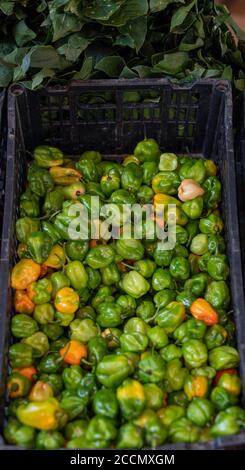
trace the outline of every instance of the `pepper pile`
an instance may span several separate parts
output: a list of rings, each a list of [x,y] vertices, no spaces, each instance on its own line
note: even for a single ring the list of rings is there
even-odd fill
[[[230,295],[227,281],[229,270],[222,233],[223,223],[219,210],[221,187],[215,162],[161,152],[155,139],[146,139],[137,144],[133,155],[126,157],[121,164],[102,160],[99,151],[87,151],[75,162],[65,158],[61,151],[53,147],[39,146],[34,150],[34,162],[28,168],[28,187],[20,199],[20,216],[16,224],[19,260],[13,269],[11,280],[14,291],[15,314],[12,318],[11,329],[15,341],[9,348],[10,373],[7,386],[9,399],[8,418],[4,431],[6,442],[24,447],[44,449],[69,448],[140,448],[145,445],[154,447],[167,442],[195,442],[238,433],[245,425],[245,411],[238,405],[242,382],[238,375],[239,355],[235,347],[234,324],[230,316]],[[120,207],[124,204],[176,204],[176,246],[164,251],[155,231],[150,240],[146,237],[147,227],[143,219],[141,240],[135,238],[70,240],[69,229],[76,215],[71,215],[71,205],[92,211],[92,198],[97,195],[99,203],[110,202]],[[169,226],[171,222],[170,211],[161,217],[155,210],[155,224]],[[102,217],[95,222],[102,227]]]

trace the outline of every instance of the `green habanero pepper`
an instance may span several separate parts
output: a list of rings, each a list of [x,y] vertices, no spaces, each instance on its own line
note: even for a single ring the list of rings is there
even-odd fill
[[[72,365],[68,367],[65,367],[62,373],[62,378],[64,385],[65,389],[68,390],[76,391],[77,387],[79,386],[81,381],[83,377],[83,371],[81,367],[77,365]]]
[[[143,440],[142,431],[138,426],[136,426],[132,423],[128,422],[120,427],[118,434],[116,445],[117,450],[118,449],[138,449],[142,448],[143,444]]]
[[[52,177],[47,169],[41,168],[39,167],[34,164],[31,164],[28,170],[27,178],[29,185],[29,189],[36,195],[40,197],[44,197],[45,196],[47,192],[52,190],[54,186],[54,182]]]
[[[12,345],[11,345],[9,349],[9,359],[11,368],[21,368],[28,367],[32,365],[34,361],[33,354],[33,350],[31,346],[24,344],[20,343],[16,343]]]
[[[196,298],[191,292],[187,290],[182,290],[176,297],[176,301],[182,303],[186,309],[189,309],[192,304],[195,300]]]
[[[179,173],[181,180],[187,179],[191,179],[194,180],[200,184],[204,182],[206,175],[206,170],[204,161],[200,159],[196,160],[192,159],[189,159],[181,168],[179,172]]]
[[[136,301],[132,296],[128,295],[121,295],[117,298],[116,303],[116,304],[120,306],[122,308],[123,314],[124,319],[133,315],[137,307],[137,305]]]
[[[221,184],[219,180],[216,176],[209,176],[205,181],[202,186],[205,192],[204,197],[204,204],[205,208],[209,209],[213,209],[217,208],[219,201],[220,203],[221,197]]]
[[[187,259],[183,257],[174,257],[171,262],[169,270],[172,277],[178,281],[183,281],[187,280],[190,276],[190,267],[189,263]]]
[[[81,182],[76,182],[66,186],[61,186],[60,189],[62,192],[64,199],[72,200],[76,200],[85,193],[86,189],[85,184]]]
[[[226,346],[220,346],[213,349],[209,352],[209,362],[211,366],[212,367],[216,370],[218,370],[230,368],[237,367],[239,363],[239,354],[237,350],[235,348],[228,346],[224,345]]]
[[[46,334],[49,339],[53,340],[57,340],[64,332],[64,330],[62,326],[58,324],[52,323],[45,323],[45,324],[41,326],[42,331]]]
[[[160,350],[160,354],[163,358],[165,362],[169,362],[175,359],[180,359],[182,356],[182,349],[174,344],[169,344]]]
[[[120,273],[116,264],[117,263],[111,263],[111,264],[103,268],[101,268],[100,273],[101,273],[102,283],[105,285],[112,285],[117,283],[120,279]]]
[[[96,165],[94,161],[87,159],[83,159],[78,161],[75,165],[76,169],[81,173],[82,177],[85,182],[94,181],[92,182],[97,182],[99,177]]]
[[[132,297],[137,299],[141,297],[146,294],[149,290],[150,289],[150,285],[142,275],[136,271],[130,271],[122,276],[121,280],[119,284],[122,290],[126,292],[127,294],[132,296]]]
[[[200,320],[196,320],[195,318],[192,318],[186,322],[187,328],[187,334],[188,338],[193,339],[203,339],[207,329],[207,327],[204,322]]]
[[[134,204],[136,203],[136,199],[135,195],[131,193],[127,190],[123,189],[118,189],[112,193],[110,199],[111,203],[118,204]]]
[[[44,214],[47,213],[49,214],[54,213],[61,210],[64,200],[64,196],[61,190],[59,189],[54,189],[54,190],[47,192],[45,198],[42,210]]]
[[[96,289],[100,286],[101,282],[101,276],[99,270],[96,270],[88,266],[88,267],[85,268],[88,276],[88,280],[87,287],[90,291],[92,288],[92,290]],[[102,268],[105,269],[107,268]]]
[[[41,373],[48,373],[46,374],[53,373],[60,373],[63,367],[63,359],[58,352],[52,352],[45,356],[41,359],[38,365],[38,371]]]
[[[160,242],[158,242],[154,250],[153,255],[154,261],[156,262],[157,266],[166,267],[167,267],[170,265],[174,252],[174,250],[165,250],[164,243]]]
[[[137,199],[137,201],[141,204],[146,204],[151,202],[153,198],[154,193],[152,189],[149,186],[145,185],[141,185],[136,195]]]
[[[204,342],[205,342],[208,349],[209,350],[213,349],[213,348],[221,346],[226,342],[228,335],[228,334],[225,328],[218,324],[212,326],[210,326],[207,331],[204,338]]]
[[[213,279],[218,281],[225,280],[226,280],[229,274],[229,269],[228,265],[226,261],[226,256],[221,254],[217,254],[219,255],[211,256],[209,259],[207,265],[207,269],[209,276]]]
[[[168,396],[168,404],[171,405],[175,405],[180,406],[185,408],[187,407],[189,403],[188,398],[184,391],[179,391],[175,392],[171,392]]]
[[[158,309],[166,307],[171,301],[175,300],[175,294],[174,290],[166,289],[160,291],[155,294],[153,299],[155,304]],[[154,314],[154,310],[152,314],[151,316],[155,315]]]
[[[142,259],[144,255],[144,247],[140,241],[136,239],[120,239],[116,241],[116,252],[124,259],[130,260],[134,260],[136,261]]]
[[[123,333],[120,337],[120,345],[123,351],[128,352],[142,352],[146,349],[148,344],[148,340],[147,336],[139,332],[134,332],[130,333]]]
[[[93,410],[96,415],[102,416],[104,417],[113,419],[117,417],[119,410],[119,406],[118,401],[116,395],[116,393],[112,390],[104,388],[105,389],[101,389],[95,393],[93,400]]]
[[[164,329],[159,326],[154,326],[148,330],[147,335],[150,341],[150,344],[154,346],[156,349],[160,349],[165,347],[168,343],[168,337]]]
[[[72,241],[67,241],[65,245],[65,251],[69,259],[73,261],[76,260],[83,261],[89,249],[89,242],[85,240],[70,240]]]
[[[98,335],[99,331],[99,330],[94,321],[88,318],[86,319],[76,319],[71,322],[69,326],[70,333],[70,337],[72,340],[76,340],[82,342],[82,343],[86,343],[92,338]]]
[[[61,239],[61,238],[60,234],[52,223],[47,221],[42,221],[41,225],[42,231],[48,235],[51,239],[53,243],[53,244],[57,244]]]
[[[189,218],[193,220],[196,219],[197,219],[201,216],[203,209],[203,197],[202,199],[201,195],[190,201],[187,201],[182,204],[182,209]]]
[[[39,230],[40,226],[40,220],[29,217],[22,217],[17,220],[16,225],[16,232],[17,240],[21,243],[26,243],[26,245],[31,234],[36,232]]]
[[[230,294],[229,289],[225,281],[212,281],[208,286],[204,297],[214,308],[221,309],[226,309],[229,307],[230,301]]]
[[[127,165],[123,170],[121,177],[121,184],[122,188],[131,192],[136,193],[137,193],[140,188],[142,184],[142,170],[140,166],[135,163],[132,162]]]
[[[120,177],[116,176],[118,175],[113,174],[114,172],[113,170],[109,171],[109,173],[101,177],[100,183],[100,187],[105,197],[110,197],[112,193],[120,188]]]
[[[3,433],[5,439],[7,443],[25,448],[33,448],[35,443],[35,438],[36,432],[34,428],[30,426],[24,425],[16,419],[10,418],[4,428]]]
[[[70,281],[66,275],[64,273],[60,272],[56,272],[51,275],[50,280],[52,284],[52,298],[55,298],[57,291],[64,287],[70,287]]]
[[[7,388],[8,394],[10,398],[24,397],[24,396],[28,395],[31,385],[31,381],[26,377],[20,373],[18,372],[13,372],[9,375],[7,383]]]
[[[107,301],[100,303],[97,308],[98,314],[96,321],[100,326],[105,328],[110,327],[116,327],[122,324],[123,320],[122,316],[123,312],[122,308],[117,304],[112,302],[105,302]]]
[[[194,425],[193,424],[190,420],[184,417],[173,422],[170,426],[169,431],[169,435],[170,441],[174,443],[183,442],[193,443],[199,440],[200,431],[199,428]]]
[[[32,335],[33,334],[38,331],[38,327],[37,323],[30,315],[22,314],[17,314],[19,315],[15,315],[12,317],[11,326],[11,331],[14,337],[19,338],[25,338]]]
[[[37,146],[34,150],[34,159],[36,164],[40,167],[45,168],[49,168],[53,166],[58,166],[63,165],[64,157],[64,155],[62,151],[55,147],[50,146],[46,145],[39,145],[41,146]]]
[[[163,328],[166,332],[167,333],[171,333],[184,321],[185,317],[185,309],[184,305],[179,302],[173,301],[174,302],[170,302],[167,306],[160,310],[156,318],[156,320],[159,326]]]
[[[190,339],[184,343],[182,347],[184,359],[187,365],[194,368],[199,367],[200,367],[206,363],[208,359],[208,354],[207,350],[206,345],[199,340],[195,339]]]
[[[158,164],[155,162],[147,162],[149,161],[142,163],[143,179],[142,183],[150,187],[153,178],[158,172]]]
[[[48,338],[46,334],[40,331],[39,331],[28,337],[21,340],[21,342],[32,347],[33,351],[33,357],[35,358],[39,358],[43,356],[48,353],[49,349],[49,343]]]
[[[89,339],[88,344],[88,361],[92,364],[96,364],[102,360],[104,356],[108,353],[108,347],[107,342],[105,338],[100,336],[96,336]]]
[[[80,161],[85,159],[86,160],[92,160],[95,164],[99,164],[101,162],[102,158],[100,152],[93,150],[88,150],[84,152],[83,152],[79,159]]]
[[[113,262],[115,258],[115,253],[113,249],[110,245],[99,245],[89,250],[88,254],[87,254],[85,259],[87,264],[92,268],[95,269],[99,269],[107,266]]]
[[[89,423],[86,434],[86,438],[87,440],[92,442],[97,441],[104,441],[108,442],[116,438],[117,434],[117,430],[115,426],[114,421],[109,418],[103,416],[97,415],[92,418]]]
[[[201,256],[208,252],[208,238],[206,234],[201,234],[203,233],[196,235],[192,240],[190,247],[190,250],[193,254]]]
[[[66,265],[65,270],[66,275],[69,279],[72,287],[75,289],[80,289],[86,287],[88,282],[88,275],[82,262],[78,260],[76,260],[71,262]]]
[[[214,407],[213,405],[208,399],[204,398],[193,398],[193,400],[189,405],[187,409],[187,418],[194,424],[201,427],[205,426],[210,422],[214,415]]]
[[[223,237],[219,234],[213,234],[208,237],[208,249],[211,255],[223,254],[225,251],[225,241]]]
[[[38,232],[33,232],[29,237],[27,243],[28,248],[31,258],[39,264],[40,264],[47,260],[53,245],[53,241],[52,240],[45,232],[37,231]]]
[[[104,357],[101,362],[97,365],[96,372],[96,376],[99,382],[106,387],[111,388],[115,388],[119,386],[123,381],[123,380],[127,378],[131,371],[131,368],[127,357],[123,355],[119,355],[111,354]]]
[[[208,216],[209,217],[203,218],[201,219],[199,223],[199,228],[202,233],[209,235],[218,233],[222,232],[223,228],[223,222],[221,218],[217,215],[213,213]]]
[[[160,153],[161,153],[157,142],[152,138],[148,138],[150,139],[145,139],[139,142],[136,146],[134,150],[134,155],[138,158],[140,162],[144,163],[145,162],[157,162],[159,161]]]
[[[155,410],[159,410],[164,404],[166,397],[166,395],[164,391],[157,385],[153,383],[148,383],[144,384],[144,391],[146,399],[146,408],[149,408]]]
[[[166,372],[164,383],[164,390],[169,393],[170,392],[177,391],[182,390],[186,379],[188,375],[188,371],[187,368],[182,367],[182,363],[180,359],[173,359],[167,363]]]
[[[152,288],[156,291],[160,291],[167,288],[168,289],[173,289],[174,287],[174,282],[168,270],[161,268],[157,268],[154,273],[152,277]]]
[[[155,175],[152,180],[152,188],[155,193],[161,193],[169,195],[172,195],[177,194],[179,185],[180,185],[180,180],[179,176],[176,172],[172,171],[163,171],[165,172],[160,172]]]
[[[146,322],[151,320],[155,313],[155,308],[154,304],[151,300],[147,299],[145,299],[140,302],[136,310],[136,316],[140,318]]]
[[[215,421],[211,429],[211,436],[215,437],[219,437],[228,436],[234,434],[238,434],[243,427],[244,429],[245,421],[245,414],[242,408],[236,406],[228,407],[225,411],[222,411],[216,416]]]
[[[65,441],[63,436],[60,432],[56,431],[41,431],[37,434],[36,443],[36,448],[38,449],[53,450],[58,449],[64,446]]]
[[[159,409],[160,410],[156,413],[161,421],[166,428],[169,428],[173,422],[185,416],[185,410],[182,406],[176,405],[168,405],[167,407]]]
[[[146,399],[143,385],[139,382],[135,380],[131,379],[126,379],[117,389],[116,395],[119,403],[121,413],[124,419],[128,420],[136,417],[140,415],[144,408],[145,407]]]
[[[20,212],[20,216],[23,217],[29,217],[34,218],[39,216],[40,214],[40,212],[39,203],[33,199],[34,200],[27,200],[25,199],[20,201],[20,206],[19,204]]]
[[[208,278],[207,274],[203,273],[199,273],[194,275],[190,278],[191,279],[186,280],[184,286],[185,290],[187,290],[191,292],[194,296],[198,297],[203,296],[208,284]]]
[[[138,366],[138,377],[141,382],[146,383],[157,383],[163,380],[165,376],[166,370],[165,362],[159,354],[155,352],[151,353],[152,352],[145,352],[141,357]]]
[[[68,423],[65,427],[64,432],[65,436],[68,441],[75,440],[80,437],[84,438],[88,426],[88,422],[84,419],[78,419]],[[70,448],[69,445],[68,448]]]
[[[217,386],[212,389],[212,390],[210,398],[216,410],[221,411],[225,410],[228,407],[236,404],[238,400],[235,396],[231,394],[221,386]]]
[[[45,304],[38,305],[35,307],[33,316],[36,321],[42,325],[44,325],[54,320],[54,314],[55,312],[53,306],[49,303],[43,303]]]

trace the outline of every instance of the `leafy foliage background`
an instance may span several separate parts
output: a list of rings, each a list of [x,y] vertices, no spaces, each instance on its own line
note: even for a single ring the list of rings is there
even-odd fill
[[[225,6],[215,6],[212,0],[41,0],[0,0],[0,86],[5,86],[14,81],[22,82],[29,89],[36,89],[51,80],[63,83],[72,79],[82,79],[112,77],[127,78],[168,77],[172,79],[187,80],[204,77],[219,77],[232,80],[239,90],[245,89],[245,33],[238,28]]]

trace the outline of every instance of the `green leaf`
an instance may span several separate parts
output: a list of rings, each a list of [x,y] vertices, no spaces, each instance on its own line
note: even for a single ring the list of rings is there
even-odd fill
[[[154,70],[155,71],[159,72],[163,72],[170,75],[177,75],[188,67],[189,63],[189,56],[187,52],[176,52],[172,53],[169,53],[164,55],[164,59],[160,61],[155,65]]]
[[[131,39],[132,41],[133,46],[136,50],[137,53],[141,48],[144,43],[146,37],[147,29],[147,20],[146,16],[143,16],[130,21],[125,25],[119,28],[119,31],[126,37]]]
[[[119,78],[130,79],[137,78],[137,73],[135,72],[127,66],[125,66],[122,71]]]
[[[45,79],[54,77],[55,73],[54,70],[43,68],[43,69],[33,76],[32,85],[31,89],[34,90],[40,87],[40,86],[44,80]]]
[[[196,3],[197,0],[191,0],[188,4],[180,7],[176,10],[172,17],[171,22],[170,29],[171,31],[175,28],[179,26],[183,23],[187,16],[190,11]]]
[[[47,8],[47,4],[46,0],[41,0],[41,1],[37,7],[36,10],[38,13],[44,12],[43,11]]]
[[[188,52],[189,51],[194,50],[203,46],[204,42],[202,38],[198,37],[196,37],[193,29],[190,29],[185,35],[182,40],[179,46],[179,51],[184,51]]]
[[[232,68],[231,66],[226,66],[224,69],[222,74],[221,77],[223,80],[227,80],[231,81],[233,77],[233,73]]]
[[[51,46],[34,46],[30,51],[30,66],[34,68],[41,68],[39,69],[46,68],[55,69],[59,68],[60,64],[60,61],[59,56],[56,50]]]
[[[1,63],[0,64],[0,87],[7,87],[12,80],[13,74],[13,72],[11,68],[8,68],[8,66]]]
[[[89,18],[98,20],[108,20],[121,6],[127,2],[127,0],[89,0],[88,5],[84,7],[83,12],[84,15]]]
[[[53,42],[54,42],[64,37],[73,32],[79,31],[81,29],[82,25],[82,24],[76,16],[67,13],[63,13],[61,14],[56,12],[56,10],[51,9],[50,14],[50,19],[52,24],[53,30]]]
[[[0,9],[5,15],[9,16],[13,13],[15,4],[15,1],[13,0],[1,0],[0,3]]]
[[[103,72],[110,77],[118,77],[121,73],[125,65],[125,63],[122,57],[116,56],[107,56],[109,57],[105,57],[98,62],[95,67],[95,69]]]
[[[146,78],[150,76],[151,74],[151,67],[143,65],[136,65],[138,66],[134,66],[132,69],[137,72],[138,76],[142,79],[142,78]]]
[[[135,18],[147,15],[148,9],[148,0],[127,0],[117,11],[114,15],[110,16],[109,20],[102,21],[103,24],[119,27],[125,25],[130,21],[131,21]]]
[[[168,6],[173,3],[185,3],[185,0],[150,0],[150,9],[153,13],[161,11],[167,8],[167,6]]]
[[[28,42],[31,41],[35,38],[36,38],[36,33],[29,28],[26,24],[24,20],[22,20],[18,22],[14,28],[14,35],[16,43],[20,48]]]
[[[92,71],[93,66],[93,62],[92,57],[86,57],[84,60],[81,70],[74,75],[74,79],[78,79],[83,80],[88,79]]]
[[[4,57],[4,62],[11,65],[19,65],[21,64],[24,57],[27,53],[28,52],[28,48],[24,47],[26,48],[16,48],[11,52]]]
[[[89,41],[83,37],[82,37],[80,33],[75,33],[69,37],[68,42],[61,46],[57,49],[58,53],[62,55],[65,55],[66,59],[75,62],[86,48],[89,44]]]

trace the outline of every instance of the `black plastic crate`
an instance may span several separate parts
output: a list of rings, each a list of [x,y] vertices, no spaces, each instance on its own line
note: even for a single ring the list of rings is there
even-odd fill
[[[237,186],[237,195],[239,212],[238,213],[239,218],[240,238],[241,244],[242,264],[243,270],[244,290],[245,288],[245,211],[244,196],[245,174],[245,94],[244,92],[240,106],[240,110],[239,122],[237,123],[236,146],[236,164]]]
[[[6,131],[6,103],[5,99],[6,93],[5,89],[0,91],[0,241],[1,239],[2,226],[4,199],[4,190],[5,180],[6,160],[6,147],[5,143]]]
[[[237,342],[241,357],[240,370],[243,382],[243,405],[245,401],[245,311],[238,224],[235,169],[232,130],[232,96],[230,84],[225,81],[211,80],[200,80],[187,85],[170,84],[166,79],[147,79],[145,80],[116,80],[75,82],[67,88],[48,88],[35,92],[30,92],[17,85],[11,86],[8,96],[8,121],[7,164],[3,234],[1,249],[1,269],[0,273],[1,299],[0,324],[2,331],[0,338],[0,425],[2,429],[4,417],[5,384],[7,372],[8,348],[10,341],[10,320],[12,304],[12,295],[9,283],[9,273],[16,260],[16,251],[15,222],[18,215],[19,196],[25,187],[26,172],[30,153],[36,145],[45,143],[57,146],[73,158],[84,150],[97,148],[108,158],[114,158],[132,151],[136,143],[145,137],[154,137],[159,143],[162,150],[180,153],[189,153],[195,156],[212,159],[217,162],[223,187],[222,204],[222,212],[225,223],[225,235],[230,266],[230,284],[232,296],[232,302],[237,328]],[[245,432],[238,435],[196,444],[174,444],[162,446],[161,449],[227,449],[245,446]],[[5,446],[2,439],[2,448],[12,448]]]

